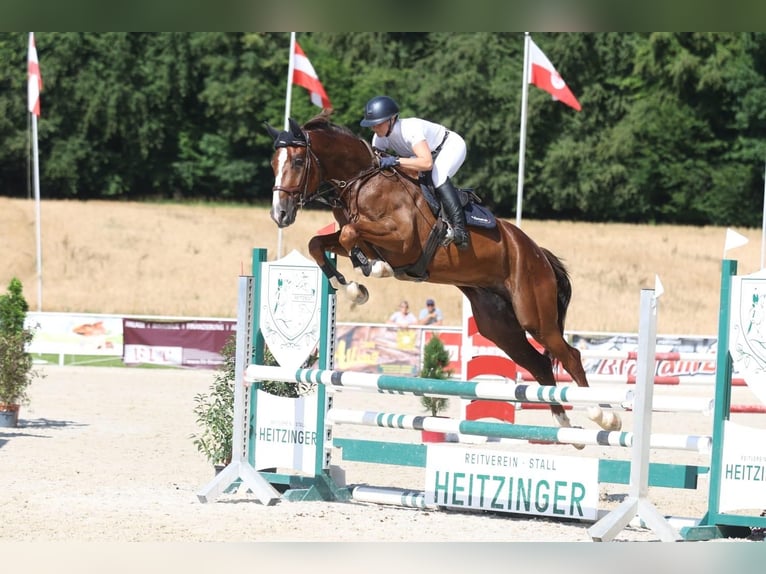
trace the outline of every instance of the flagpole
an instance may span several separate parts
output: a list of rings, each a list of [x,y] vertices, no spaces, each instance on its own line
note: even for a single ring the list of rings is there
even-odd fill
[[[32,129],[31,124],[31,119],[28,114],[27,135],[28,140],[26,152],[27,166],[26,175],[27,179],[26,186],[27,195],[27,199],[32,199],[32,166],[31,162],[32,146],[32,137],[31,133]]]
[[[37,293],[37,311],[42,312],[42,262],[41,229],[39,168],[38,137],[37,121],[40,111],[39,99],[42,83],[33,32],[29,32],[29,36],[27,60],[27,108],[31,115],[33,159],[33,177],[35,205],[36,240]]]
[[[530,35],[526,31],[525,36],[523,65],[522,84],[522,97],[521,110],[520,133],[519,161],[517,191],[516,220],[516,226],[521,228],[521,220],[524,180],[524,172],[527,106],[529,77],[529,49]]]
[[[33,175],[35,204],[36,238],[37,281],[37,311],[42,312],[42,260],[41,237],[41,219],[40,196],[38,148],[37,114],[31,113],[32,117],[33,149]]]
[[[292,79],[294,72],[295,35],[295,32],[291,32],[290,35],[289,58],[285,105],[285,110],[283,128],[285,131],[289,130],[289,122],[291,107]],[[282,228],[278,228],[277,255],[278,259],[282,257]]]

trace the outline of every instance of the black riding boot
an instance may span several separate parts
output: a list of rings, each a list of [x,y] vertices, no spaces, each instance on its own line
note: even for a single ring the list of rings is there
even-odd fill
[[[465,214],[460,203],[457,191],[448,177],[443,184],[435,189],[436,192],[453,229],[454,236],[453,241],[458,248],[462,250],[467,249],[469,242],[469,236],[466,230]]]

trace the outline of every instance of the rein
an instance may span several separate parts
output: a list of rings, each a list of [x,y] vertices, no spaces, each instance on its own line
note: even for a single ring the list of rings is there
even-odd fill
[[[293,187],[289,188],[282,186],[273,186],[272,190],[286,193],[290,195],[300,194],[297,204],[300,209],[310,202],[318,202],[333,208],[345,208],[344,197],[348,186],[359,180],[379,171],[379,167],[373,166],[349,180],[326,180],[323,176],[323,170],[321,162],[312,147],[309,132],[301,129],[305,142],[292,141],[290,145],[301,147],[305,147],[307,151],[306,160],[299,183]],[[316,190],[310,194],[308,189],[309,177],[313,162],[316,166],[319,174],[319,184]],[[366,140],[360,139],[370,153],[371,161],[374,161],[375,155],[372,147]],[[323,186],[325,182],[329,183],[329,187]],[[336,192],[335,198],[331,192]]]

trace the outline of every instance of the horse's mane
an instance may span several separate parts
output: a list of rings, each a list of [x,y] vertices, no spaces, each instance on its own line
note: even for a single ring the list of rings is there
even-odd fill
[[[324,110],[306,122],[303,127],[306,130],[325,130],[357,138],[359,137],[349,129],[343,126],[332,123],[330,118],[332,114],[332,110],[328,109],[322,109]]]

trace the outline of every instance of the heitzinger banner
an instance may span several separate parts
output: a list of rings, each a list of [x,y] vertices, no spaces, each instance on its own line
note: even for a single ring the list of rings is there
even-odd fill
[[[447,507],[592,520],[596,520],[599,496],[598,473],[598,459],[547,455],[537,453],[458,447],[453,445],[435,446],[428,445],[425,493],[427,503]]]

